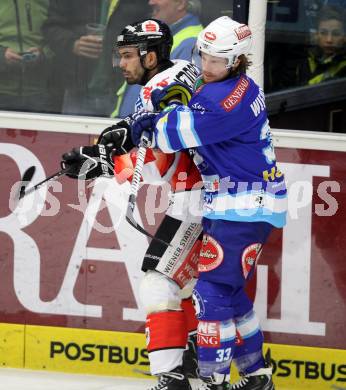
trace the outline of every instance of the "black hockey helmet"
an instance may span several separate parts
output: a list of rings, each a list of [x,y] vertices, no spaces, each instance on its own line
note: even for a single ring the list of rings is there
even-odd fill
[[[150,51],[155,51],[157,55],[159,63],[163,61],[169,60],[171,50],[173,43],[173,38],[169,26],[162,21],[152,18],[151,18],[138,21],[125,27],[117,38],[117,47],[128,46],[134,46],[138,47],[140,56],[142,57]]]

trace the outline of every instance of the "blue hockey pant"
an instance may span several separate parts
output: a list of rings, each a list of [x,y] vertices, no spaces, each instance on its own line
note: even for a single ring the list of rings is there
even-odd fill
[[[208,377],[216,373],[228,376],[230,371],[230,365],[233,357],[237,365],[239,371],[243,373],[251,373],[264,366],[264,361],[262,351],[263,338],[258,319],[253,310],[253,304],[246,294],[244,289],[246,282],[253,274],[260,252],[272,229],[272,225],[265,222],[237,222],[222,220],[213,220],[204,218],[203,223],[204,236],[199,259],[199,278],[194,290],[194,297],[198,320],[198,354],[201,377]]]

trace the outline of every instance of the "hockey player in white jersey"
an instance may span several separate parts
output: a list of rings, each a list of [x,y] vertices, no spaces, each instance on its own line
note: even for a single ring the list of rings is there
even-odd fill
[[[202,230],[199,216],[195,217],[184,212],[177,216],[172,212],[180,207],[170,207],[156,233],[156,237],[171,243],[170,249],[156,240],[152,241],[145,255],[142,268],[145,274],[140,286],[140,297],[147,314],[146,333],[151,373],[159,377],[159,383],[150,390],[191,390],[187,376],[196,376],[197,364],[194,348],[195,344],[197,323],[191,297],[194,281],[192,277],[197,269],[197,261]],[[191,96],[189,92],[199,75],[199,70],[191,63],[181,60],[170,61],[169,56],[172,45],[172,38],[168,25],[154,19],[147,19],[126,26],[118,37],[115,50],[114,65],[121,67],[127,83],[143,85],[135,110],[143,109],[152,111],[164,108],[171,100],[177,100],[186,105]],[[63,156],[63,165],[71,167],[70,177],[81,178],[81,166],[91,159],[90,168],[82,174],[87,179],[113,173],[109,166],[114,165],[115,172],[119,174],[125,168],[134,167],[133,154],[127,154],[134,146],[129,135],[132,117],[128,117],[103,131],[99,137],[97,145],[74,149]],[[149,182],[160,180],[171,183],[173,206],[184,200],[184,192],[178,192],[177,183],[181,183],[181,177],[185,178],[184,191],[190,191],[200,180],[200,175],[188,153],[184,152],[169,154],[150,150],[149,163],[144,164],[143,175],[144,181]],[[168,92],[154,106],[151,97],[151,90],[163,88]],[[101,153],[107,154],[108,167],[102,166]],[[187,343],[191,348],[186,349]]]

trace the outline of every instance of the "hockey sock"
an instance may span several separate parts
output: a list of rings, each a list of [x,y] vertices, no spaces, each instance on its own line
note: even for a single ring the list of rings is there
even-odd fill
[[[196,310],[196,315],[199,320],[197,332],[198,358],[200,377],[215,377],[215,373],[221,374],[222,379],[228,377],[230,372],[230,367],[235,347],[236,332],[233,317],[234,312],[230,298],[232,290],[229,286],[205,280],[199,279],[195,287],[193,294]]]
[[[177,367],[182,365],[182,361],[183,353],[186,347],[187,337],[187,330],[185,322],[184,311],[166,311],[164,312],[153,313],[147,316],[146,325],[146,336],[151,372],[154,375],[170,371]]]
[[[243,316],[235,318],[236,331],[237,335],[236,350],[235,349],[234,360],[239,372],[244,374],[248,374],[253,372],[260,368],[264,368],[265,364],[262,352],[263,340],[263,335],[260,327],[258,318],[253,310],[252,310]]]
[[[199,321],[197,335],[198,353],[200,376],[203,377],[211,377],[216,373],[228,376],[230,372],[230,367],[235,347],[235,326],[233,320],[226,321]]]

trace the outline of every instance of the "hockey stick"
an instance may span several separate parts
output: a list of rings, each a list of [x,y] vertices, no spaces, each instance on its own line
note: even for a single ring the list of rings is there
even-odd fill
[[[59,177],[68,173],[69,169],[70,168],[65,168],[48,177],[32,187],[26,190],[26,188],[34,175],[36,169],[34,166],[30,166],[24,173],[21,182],[21,184],[18,196],[19,200],[20,200],[27,195],[33,192],[39,188],[44,184],[50,181],[58,179]]]
[[[126,213],[126,218],[127,222],[137,230],[143,234],[167,246],[171,246],[171,244],[154,236],[148,232],[141,226],[136,222],[133,215],[139,189],[144,162],[147,150],[151,143],[150,139],[150,135],[146,130],[142,134],[139,146],[137,153],[136,163],[132,180],[131,184],[130,193],[128,201],[128,205]]]
[[[31,181],[34,175],[36,170],[35,166],[30,166],[24,173],[21,179],[18,195],[15,198],[21,200],[25,193],[25,189],[27,186]]]

